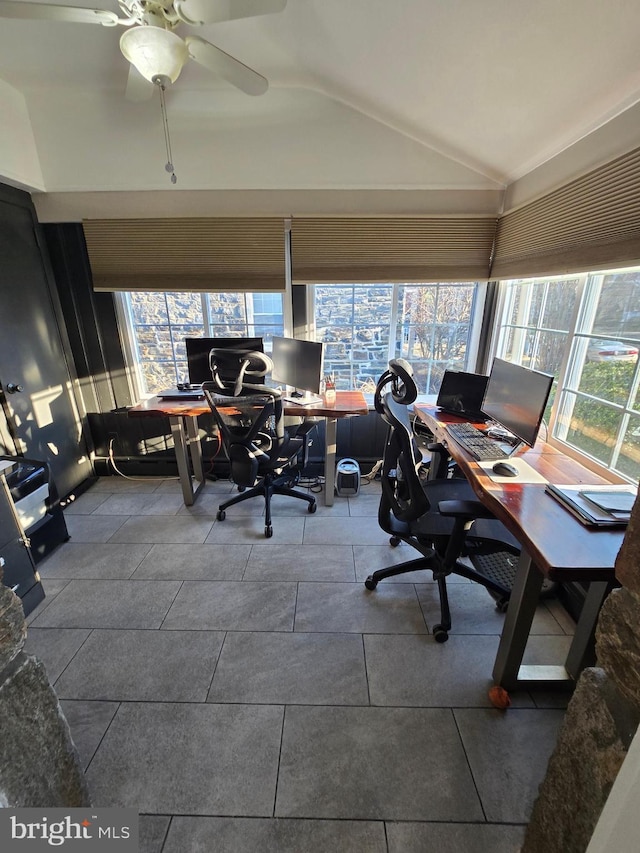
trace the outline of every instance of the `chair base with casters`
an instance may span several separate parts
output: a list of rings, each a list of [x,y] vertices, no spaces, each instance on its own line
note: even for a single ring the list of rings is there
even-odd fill
[[[265,538],[271,538],[273,534],[271,515],[271,500],[273,495],[284,495],[306,501],[308,505],[308,513],[312,514],[316,512],[317,506],[315,498],[294,489],[290,484],[295,481],[290,471],[285,474],[278,475],[266,474],[259,483],[250,488],[239,486],[243,491],[239,494],[219,505],[216,517],[218,521],[224,521],[226,517],[226,511],[229,507],[255,497],[263,496],[265,503]]]

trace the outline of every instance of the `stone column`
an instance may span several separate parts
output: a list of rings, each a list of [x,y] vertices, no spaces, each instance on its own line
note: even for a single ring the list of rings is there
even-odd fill
[[[22,651],[27,633],[21,601],[11,590],[0,583],[0,807],[62,807],[67,808],[90,806],[90,798],[79,758],[57,698],[41,662]]]
[[[640,720],[640,501],[636,501],[615,568],[616,577],[623,588],[613,590],[604,602],[599,618],[596,633],[597,667],[585,670],[579,680],[571,700],[527,829],[522,853],[584,853]]]

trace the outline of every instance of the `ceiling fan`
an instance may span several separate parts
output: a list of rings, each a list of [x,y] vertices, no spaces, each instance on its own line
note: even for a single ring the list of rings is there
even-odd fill
[[[120,39],[120,49],[132,66],[127,86],[127,99],[140,100],[151,96],[156,84],[163,89],[176,80],[187,61],[191,59],[223,78],[247,94],[260,95],[267,91],[268,81],[263,76],[209,42],[195,35],[180,36],[174,31],[181,25],[195,26],[280,12],[285,8],[287,0],[118,0],[122,17],[113,11],[17,0],[0,0],[0,18],[43,19],[62,22],[98,24],[108,27],[122,26],[127,28]]]

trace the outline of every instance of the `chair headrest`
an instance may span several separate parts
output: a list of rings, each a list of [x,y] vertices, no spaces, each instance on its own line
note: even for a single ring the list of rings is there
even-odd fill
[[[413,369],[409,362],[402,358],[389,361],[388,369],[382,375],[377,383],[374,400],[375,410],[382,414],[384,410],[382,404],[382,396],[389,386],[393,398],[398,404],[409,405],[414,402],[417,397],[418,391],[413,375]]]
[[[209,362],[213,380],[220,388],[227,388],[233,384],[233,393],[235,397],[240,394],[246,378],[254,379],[263,377],[272,371],[273,363],[270,357],[259,351],[240,350],[224,348],[211,348],[209,355]]]

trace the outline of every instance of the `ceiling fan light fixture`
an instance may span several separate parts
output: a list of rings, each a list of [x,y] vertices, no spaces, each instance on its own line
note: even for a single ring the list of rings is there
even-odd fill
[[[120,48],[122,53],[128,61],[132,63],[142,76],[151,82],[155,82],[154,78],[161,78],[166,79],[172,83],[177,79],[185,63],[189,57],[188,49],[184,41],[172,31],[153,26],[136,26],[124,32],[120,39]]]

